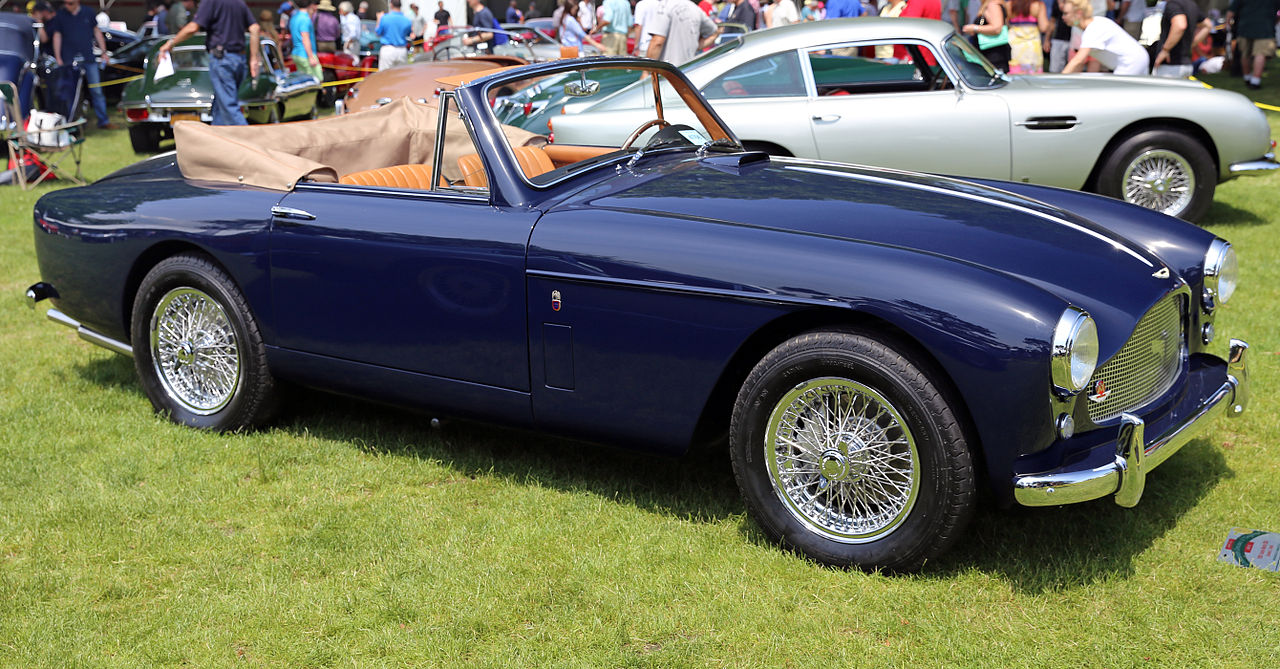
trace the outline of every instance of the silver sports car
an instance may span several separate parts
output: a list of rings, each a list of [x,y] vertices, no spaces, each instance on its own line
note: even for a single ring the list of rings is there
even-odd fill
[[[934,20],[862,18],[793,25],[749,34],[721,46],[682,68],[747,146],[773,153],[961,176],[996,178],[1097,192],[1195,221],[1209,208],[1217,182],[1237,176],[1275,170],[1274,147],[1264,113],[1238,93],[1207,89],[1192,81],[1106,75],[1054,75],[1010,76],[999,72],[948,24]],[[552,121],[554,142],[614,145],[655,117],[651,95],[646,109],[640,81],[595,104],[569,104]],[[672,96],[663,101],[666,119],[681,123],[681,100]],[[636,137],[641,143],[655,126]]]

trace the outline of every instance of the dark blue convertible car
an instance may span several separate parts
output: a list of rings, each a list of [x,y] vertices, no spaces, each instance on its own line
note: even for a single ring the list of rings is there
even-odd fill
[[[1057,505],[1107,497],[1126,507],[1139,503],[1147,474],[1221,414],[1241,413],[1247,403],[1246,344],[1224,338],[1218,318],[1237,285],[1236,255],[1226,241],[1176,219],[1099,196],[1023,184],[967,181],[848,165],[778,158],[742,150],[732,133],[677,70],[646,59],[586,59],[491,72],[469,82],[442,82],[439,97],[425,103],[403,99],[369,112],[282,126],[222,128],[179,122],[176,152],[136,164],[88,186],[46,194],[33,212],[41,281],[27,291],[30,301],[53,300],[48,315],[91,341],[132,357],[155,410],[184,425],[219,430],[249,428],[270,419],[280,381],[654,452],[679,454],[696,442],[725,439],[748,509],[770,536],[823,564],[912,570],[943,551],[960,536],[984,487],[1005,505]],[[571,98],[600,95],[599,79],[625,68],[649,83],[651,117],[618,146],[568,145],[498,122],[492,110],[501,97],[555,75]],[[696,125],[670,124],[666,115],[678,109]]]

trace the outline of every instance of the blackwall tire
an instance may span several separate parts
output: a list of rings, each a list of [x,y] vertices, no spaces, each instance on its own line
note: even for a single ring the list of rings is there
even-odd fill
[[[135,365],[144,389],[155,410],[181,425],[217,431],[234,431],[259,426],[273,414],[276,404],[275,384],[267,367],[265,348],[258,325],[243,295],[224,271],[203,254],[181,254],[160,262],[143,278],[134,301],[131,328]]]
[[[1193,222],[1199,221],[1211,206],[1218,179],[1214,161],[1205,147],[1184,133],[1168,129],[1151,129],[1134,134],[1123,141],[1108,155],[1099,172],[1098,189],[1100,193]]]
[[[128,129],[132,149],[136,153],[142,154],[153,153],[158,150],[160,141],[160,133],[158,129],[144,124],[130,126]]]
[[[736,398],[730,429],[730,450],[735,476],[751,515],[771,538],[820,563],[840,567],[912,571],[944,552],[958,539],[971,518],[976,500],[972,454],[954,409],[926,371],[872,333],[855,331],[818,331],[791,338],[766,355],[752,370]]]

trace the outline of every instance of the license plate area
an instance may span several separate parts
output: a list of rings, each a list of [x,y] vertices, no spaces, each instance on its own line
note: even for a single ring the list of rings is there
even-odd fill
[[[174,124],[180,121],[184,121],[188,120],[192,121],[201,122],[201,115],[197,113],[186,113],[174,112],[170,118],[170,123]]]

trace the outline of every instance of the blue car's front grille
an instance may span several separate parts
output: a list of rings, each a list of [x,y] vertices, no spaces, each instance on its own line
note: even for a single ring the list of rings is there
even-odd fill
[[[1183,330],[1183,295],[1173,294],[1160,301],[1147,312],[1139,322],[1131,337],[1117,353],[1095,373],[1089,387],[1101,379],[1108,393],[1102,401],[1089,401],[1089,417],[1095,424],[1118,417],[1121,413],[1137,411],[1166,392],[1173,384],[1181,366],[1185,334]]]

